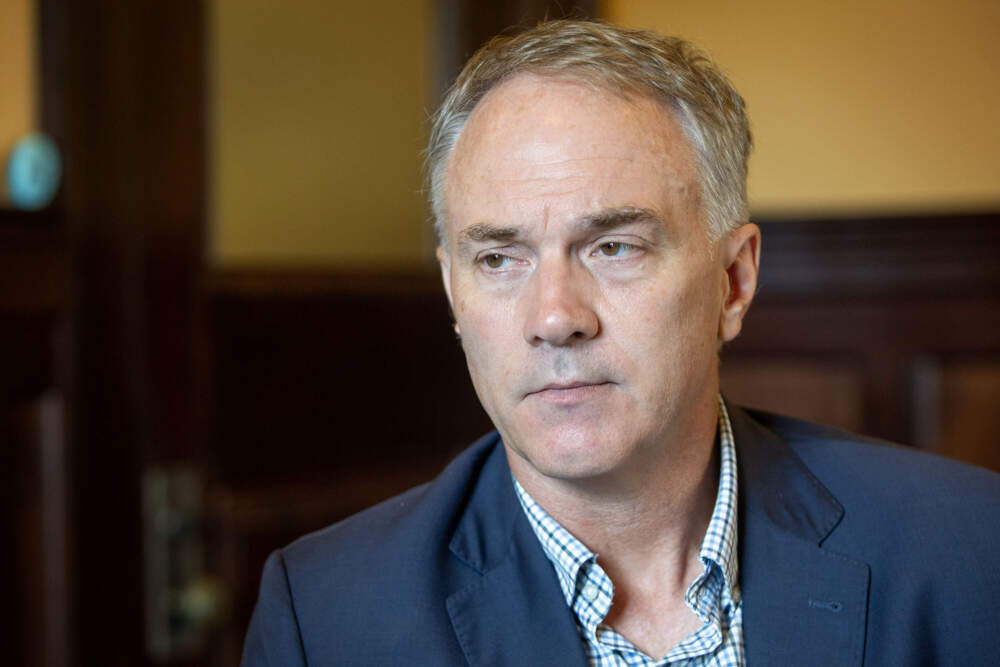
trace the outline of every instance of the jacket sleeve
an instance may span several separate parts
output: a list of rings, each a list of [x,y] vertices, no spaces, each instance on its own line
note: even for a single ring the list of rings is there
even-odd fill
[[[299,627],[292,601],[284,559],[280,551],[274,551],[265,563],[257,602],[249,626],[244,644],[241,667],[305,667],[306,663]]]

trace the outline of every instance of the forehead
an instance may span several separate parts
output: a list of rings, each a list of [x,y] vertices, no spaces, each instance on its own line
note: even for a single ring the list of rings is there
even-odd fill
[[[650,208],[665,216],[672,212],[662,209],[690,205],[698,194],[694,152],[671,112],[659,101],[643,95],[620,95],[578,80],[520,74],[492,89],[473,111],[458,140],[446,168],[444,193],[450,236],[456,229],[483,222],[511,222],[544,216],[579,215],[606,208],[627,206]]]

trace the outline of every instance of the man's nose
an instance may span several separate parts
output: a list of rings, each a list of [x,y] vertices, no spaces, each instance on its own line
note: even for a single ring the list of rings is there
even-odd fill
[[[600,327],[599,318],[592,306],[590,277],[584,268],[575,266],[570,258],[561,258],[541,262],[531,278],[528,288],[524,328],[524,338],[531,346],[546,343],[557,346],[568,345],[593,338],[598,334]]]

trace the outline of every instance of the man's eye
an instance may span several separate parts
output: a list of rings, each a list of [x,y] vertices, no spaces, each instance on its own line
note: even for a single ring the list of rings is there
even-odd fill
[[[618,256],[623,254],[635,247],[631,244],[615,241],[603,243],[599,248],[600,252],[605,256]]]
[[[490,268],[499,268],[503,266],[508,258],[507,256],[497,253],[492,253],[485,256],[482,261]]]

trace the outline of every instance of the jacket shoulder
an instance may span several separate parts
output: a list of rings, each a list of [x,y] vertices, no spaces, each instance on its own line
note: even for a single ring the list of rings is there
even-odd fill
[[[781,437],[835,496],[842,499],[862,494],[870,498],[884,494],[886,498],[943,494],[956,502],[1000,502],[1000,474],[989,470],[908,446],[843,431],[832,427],[759,411],[747,410],[752,418]],[[942,499],[939,495],[933,502],[938,505]]]
[[[754,412],[752,418],[781,438],[843,509],[842,519],[823,544],[828,548],[873,563],[893,564],[900,569],[933,577],[940,563],[947,562],[970,571],[982,571],[979,562],[1000,560],[1000,476],[995,472],[908,447],[786,417]],[[989,574],[993,588],[1000,587],[1000,569]]]

